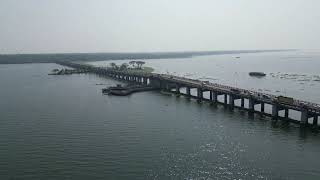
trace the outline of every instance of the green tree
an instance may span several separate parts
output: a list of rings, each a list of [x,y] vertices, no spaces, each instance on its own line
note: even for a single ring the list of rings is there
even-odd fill
[[[123,65],[122,63],[119,69],[122,71],[127,70],[127,69],[129,65],[127,63],[123,63]]]
[[[136,63],[138,67],[138,69],[141,69],[142,67],[143,64],[144,66],[145,62],[143,61],[136,61]]]
[[[136,62],[136,61],[130,61],[129,63],[134,69]]]
[[[114,62],[110,63],[111,68],[114,69],[118,69],[118,65],[117,67],[116,63],[112,63]]]

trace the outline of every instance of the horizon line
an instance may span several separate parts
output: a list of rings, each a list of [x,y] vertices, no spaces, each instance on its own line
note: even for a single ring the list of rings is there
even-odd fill
[[[251,52],[258,51],[263,52],[274,51],[272,52],[281,51],[292,51],[303,50],[301,49],[244,49],[240,50],[202,50],[196,51],[192,50],[178,51],[145,51],[147,52],[139,51],[135,51],[111,52],[67,52],[47,53],[3,53],[5,54],[0,53],[1,56],[6,55],[53,55],[72,54],[161,54],[180,53],[201,53],[220,52]]]

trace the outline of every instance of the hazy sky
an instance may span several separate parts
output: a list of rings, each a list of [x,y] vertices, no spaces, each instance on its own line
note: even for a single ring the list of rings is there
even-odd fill
[[[47,53],[70,52],[127,52],[160,51],[209,50],[278,49],[320,49],[320,0],[0,0],[0,53]]]

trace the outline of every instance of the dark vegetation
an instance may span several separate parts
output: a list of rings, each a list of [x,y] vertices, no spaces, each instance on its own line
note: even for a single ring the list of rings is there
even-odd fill
[[[109,66],[107,68],[118,71],[123,71],[131,73],[149,73],[153,72],[154,69],[150,67],[141,67],[146,63],[143,61],[131,61],[128,63],[122,63],[121,65],[117,65],[117,64],[113,62],[109,64]]]
[[[6,54],[0,55],[0,64],[11,64],[34,63],[53,63],[57,61],[94,61],[113,60],[136,59],[159,59],[182,58],[188,58],[194,56],[214,55],[225,54],[230,54],[251,53],[266,52],[287,51],[285,50],[243,50],[239,51],[210,51],[188,52],[173,52],[151,53],[77,53],[55,54]]]
[[[122,71],[130,69],[142,69],[142,65],[146,64],[145,63],[144,61],[130,61],[129,64],[125,63],[120,64],[122,65],[117,65],[117,64],[113,62],[109,64],[111,66],[109,67],[115,70],[120,70]]]

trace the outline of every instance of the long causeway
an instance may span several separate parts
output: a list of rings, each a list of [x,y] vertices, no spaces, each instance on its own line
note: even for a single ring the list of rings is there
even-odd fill
[[[313,125],[314,127],[318,127],[318,118],[320,115],[320,104],[309,102],[287,97],[282,97],[282,99],[275,95],[258,92],[219,84],[176,76],[164,74],[150,73],[143,73],[122,71],[118,71],[107,68],[97,67],[91,65],[61,61],[60,62],[56,62],[57,64],[89,72],[107,76],[121,80],[143,84],[155,87],[156,88],[173,92],[177,94],[181,94],[190,97],[195,98],[199,101],[209,101],[215,103],[221,103],[231,108],[229,109],[238,108],[244,109],[251,113],[259,113],[267,115],[271,117],[275,120],[280,119],[289,120],[289,110],[294,110],[300,112],[300,120],[298,121],[302,126]],[[265,113],[265,105],[271,106],[271,113]],[[197,94],[192,96],[191,92],[192,89],[196,89]],[[223,102],[218,102],[219,96],[223,96]],[[279,113],[279,112],[284,111],[284,116],[280,118]],[[209,99],[204,97],[204,93],[208,93],[210,98]],[[311,118],[312,122],[308,123]]]

